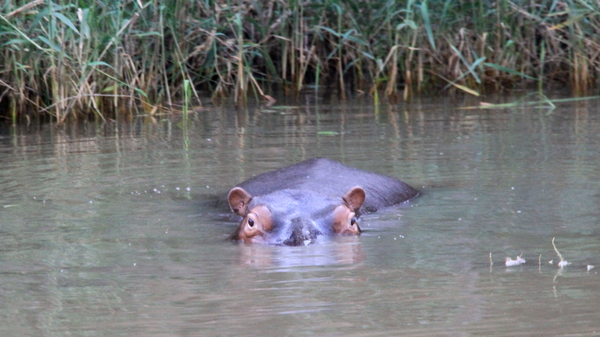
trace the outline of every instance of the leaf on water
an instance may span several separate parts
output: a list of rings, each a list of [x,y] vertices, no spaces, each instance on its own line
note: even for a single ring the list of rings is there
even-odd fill
[[[332,136],[339,135],[339,133],[334,131],[320,131],[316,133],[319,135]]]

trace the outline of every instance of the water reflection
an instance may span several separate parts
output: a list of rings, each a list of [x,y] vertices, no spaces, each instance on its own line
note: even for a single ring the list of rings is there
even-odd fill
[[[600,169],[600,111],[592,103],[559,104],[553,112],[529,108],[509,110],[458,110],[461,101],[428,99],[408,104],[389,105],[374,111],[372,103],[340,102],[324,105],[235,110],[220,107],[194,114],[184,127],[178,116],[157,118],[154,124],[135,119],[130,123],[84,123],[59,129],[49,125],[0,129],[0,249],[0,330],[3,335],[263,335],[376,336],[403,335],[590,335],[600,332],[597,309],[600,298],[600,277],[596,269],[586,271],[586,264],[600,265]],[[306,248],[231,244],[226,239],[237,224],[209,201],[254,175],[316,156],[326,156],[353,166],[392,176],[425,188],[426,193],[406,207],[392,208],[362,217],[363,235],[332,238]],[[546,262],[556,257],[550,242],[556,235],[561,253],[573,264],[561,269]],[[502,257],[524,254],[526,265],[508,268],[502,265]],[[495,255],[495,264],[489,268],[489,252]]]
[[[343,265],[356,264],[364,261],[365,257],[361,242],[357,236],[339,236],[331,238],[320,238],[317,243],[301,247],[296,247],[265,245],[239,244],[239,264],[259,268],[274,268],[280,271],[284,271],[289,268],[317,266]]]

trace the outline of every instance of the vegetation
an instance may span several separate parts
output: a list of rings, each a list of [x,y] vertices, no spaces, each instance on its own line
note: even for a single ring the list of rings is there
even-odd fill
[[[139,110],[152,115],[165,106],[173,109],[174,102],[199,104],[201,95],[232,96],[238,104],[245,104],[248,95],[264,100],[272,90],[282,88],[286,94],[296,93],[307,87],[336,86],[341,99],[352,93],[371,94],[377,101],[382,93],[388,100],[407,99],[416,92],[432,89],[457,90],[478,96],[480,92],[559,81],[579,92],[597,86],[600,72],[600,2],[588,0],[517,1],[385,0],[195,0],[68,1],[64,0],[8,0],[0,8],[0,109],[14,120],[23,115],[47,113],[60,123],[75,113],[126,114]]]

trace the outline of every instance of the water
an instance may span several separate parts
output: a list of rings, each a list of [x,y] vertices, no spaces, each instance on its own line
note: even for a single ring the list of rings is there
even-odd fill
[[[4,336],[197,336],[272,336],[506,335],[599,335],[600,275],[600,112],[595,101],[561,104],[553,111],[531,107],[501,110],[473,110],[457,109],[474,103],[441,98],[373,110],[371,103],[358,101],[278,108],[253,108],[243,111],[216,107],[195,114],[186,125],[177,117],[135,119],[130,123],[86,123],[58,128],[47,125],[0,129],[0,148],[0,334]],[[217,200],[236,183],[263,172],[316,156],[325,156],[359,168],[400,178],[423,191],[423,196],[407,204],[362,217],[360,237],[339,237],[315,246],[291,247],[237,245],[226,241],[237,222]],[[503,259],[520,255],[528,261],[525,265],[507,268]],[[558,250],[571,264],[561,270],[551,242],[554,236]],[[599,265],[588,272],[587,265]]]

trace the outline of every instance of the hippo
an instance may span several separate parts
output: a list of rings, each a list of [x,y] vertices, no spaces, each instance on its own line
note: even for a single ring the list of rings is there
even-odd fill
[[[230,240],[239,242],[295,246],[308,245],[316,242],[319,237],[340,234],[357,235],[362,233],[357,220],[362,214],[374,212],[381,208],[403,203],[417,196],[419,192],[407,184],[394,178],[350,167],[326,158],[313,158],[293,165],[258,175],[237,185],[229,191],[227,198],[232,211],[243,218],[236,230],[230,236]]]

